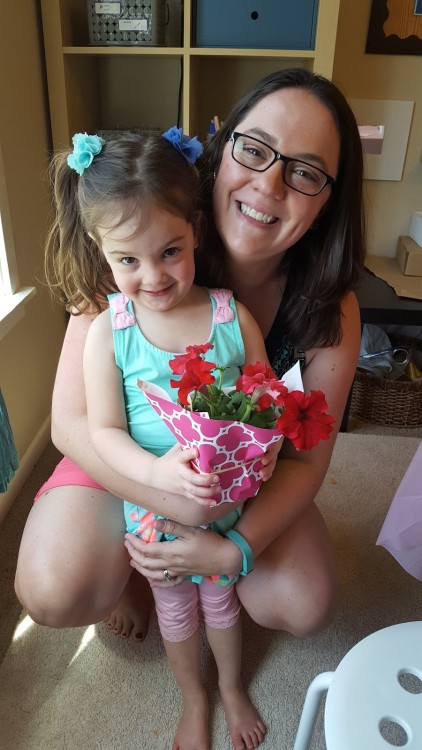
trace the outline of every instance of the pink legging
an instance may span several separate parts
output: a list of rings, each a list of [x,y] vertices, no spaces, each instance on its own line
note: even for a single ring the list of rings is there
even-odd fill
[[[240,612],[240,605],[234,585],[223,587],[218,586],[210,581],[205,580],[199,584],[187,581],[171,588],[152,587],[160,629],[163,638],[169,641],[174,642],[186,640],[197,630],[199,622],[199,611],[201,611],[205,622],[211,627],[220,629],[232,627],[238,620]]]

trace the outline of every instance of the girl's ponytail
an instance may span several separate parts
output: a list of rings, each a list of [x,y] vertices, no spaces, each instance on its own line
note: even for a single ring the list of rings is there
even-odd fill
[[[100,312],[106,305],[107,294],[115,290],[109,271],[108,265],[98,247],[85,229],[79,207],[78,194],[80,178],[77,172],[68,165],[68,151],[57,154],[53,159],[50,168],[50,179],[52,187],[55,207],[55,212],[50,230],[47,237],[45,255],[45,277],[50,288],[65,306],[68,312],[79,314],[87,312]]]

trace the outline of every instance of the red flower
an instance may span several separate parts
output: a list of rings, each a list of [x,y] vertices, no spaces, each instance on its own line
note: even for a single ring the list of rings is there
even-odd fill
[[[243,373],[236,382],[236,390],[241,391],[246,394],[251,394],[256,388],[260,388],[277,382],[276,376],[272,369],[262,362],[258,362],[253,365],[246,365],[243,370]]]
[[[279,381],[271,368],[261,361],[245,367],[242,375],[237,379],[235,392],[223,388],[223,373],[226,368],[203,360],[204,353],[213,348],[210,344],[187,347],[186,354],[178,355],[169,363],[174,374],[181,376],[179,380],[170,380],[171,387],[178,389],[178,401],[189,410],[207,412],[211,418],[249,423],[267,429],[277,428],[281,435],[291,439],[297,450],[309,450],[322,439],[327,439],[332,431],[333,418],[326,414],[327,405],[322,391],[311,391],[310,396],[300,391],[289,391],[283,381]],[[219,384],[212,373],[214,369],[220,373]],[[193,393],[190,402],[188,396]]]
[[[185,406],[189,406],[188,396],[191,392],[200,390],[202,386],[215,383],[215,378],[210,372],[215,368],[215,364],[203,360],[199,355],[188,359],[185,363],[183,374],[181,380],[170,380],[171,387],[175,388],[179,387],[178,394],[178,398],[181,404]]]
[[[285,396],[289,393],[288,388],[284,385],[283,381],[275,381],[275,383],[272,383],[268,392],[273,399],[274,403],[280,408],[284,408],[285,402]]]
[[[263,411],[268,408],[274,406],[274,400],[268,393],[264,393],[256,402],[256,406],[259,411]]]
[[[277,421],[277,428],[284,436],[290,438],[297,450],[303,449],[308,451],[321,440],[327,439],[332,430],[332,425],[335,420],[331,416],[326,414],[327,404],[323,392],[319,390],[313,391],[308,395],[300,391],[293,391],[284,395],[284,410]]]
[[[288,393],[288,389],[279,381],[276,389],[272,383],[267,388],[264,386],[255,390],[251,397],[251,402],[255,404],[259,410],[264,410],[268,408],[275,407],[284,408],[284,396]]]
[[[169,363],[174,374],[181,375],[184,373],[186,364],[190,359],[195,359],[214,347],[209,342],[201,345],[194,345],[186,347],[186,354],[176,355]],[[213,369],[217,366],[213,363]]]

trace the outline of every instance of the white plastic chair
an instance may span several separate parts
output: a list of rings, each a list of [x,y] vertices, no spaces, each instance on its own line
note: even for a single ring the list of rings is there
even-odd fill
[[[389,750],[400,747],[410,750],[422,750],[422,620],[394,625],[373,633],[356,644],[344,657],[334,672],[326,672],[317,676],[308,688],[293,750],[310,750],[315,725],[323,697],[326,692],[324,719],[325,739],[327,750]]]

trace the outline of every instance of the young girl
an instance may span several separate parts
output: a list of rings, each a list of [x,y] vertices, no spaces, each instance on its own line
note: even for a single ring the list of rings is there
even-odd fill
[[[62,227],[63,243],[72,231],[73,246],[87,252],[87,262],[107,263],[119,293],[109,294],[110,308],[97,316],[90,328],[83,357],[90,433],[94,447],[104,461],[134,481],[212,505],[221,490],[217,475],[199,475],[189,466],[197,451],[181,449],[136,384],[139,379],[153,382],[164,388],[175,401],[178,392],[169,385],[173,374],[168,361],[191,345],[211,344],[213,349],[204,356],[225,367],[223,386],[233,386],[245,362],[267,361],[265,346],[258,326],[243,305],[235,304],[231,292],[201,288],[193,284],[195,271],[194,254],[198,244],[201,215],[199,178],[194,163],[202,148],[196,139],[189,139],[174,127],[163,135],[128,135],[107,143],[97,136],[75,135],[73,152],[65,161],[59,156],[56,173],[56,202],[67,215]],[[240,679],[241,652],[240,607],[233,584],[238,576],[217,576],[214,582],[195,575],[185,580],[163,570],[168,586],[152,588],[166,652],[183,695],[184,709],[172,750],[202,750],[208,748],[207,701],[201,680],[198,620],[198,608],[202,611],[208,640],[217,662],[221,695],[235,748],[258,747],[265,735],[265,726],[243,690]],[[140,506],[125,502],[126,529],[148,540],[154,533],[153,521],[158,517]],[[210,525],[221,534],[235,527],[242,509],[232,504],[227,506],[227,515]],[[264,457],[263,479],[270,478],[276,457],[276,449]],[[70,201],[71,185],[76,188],[76,196]],[[243,553],[248,545],[240,540]]]

